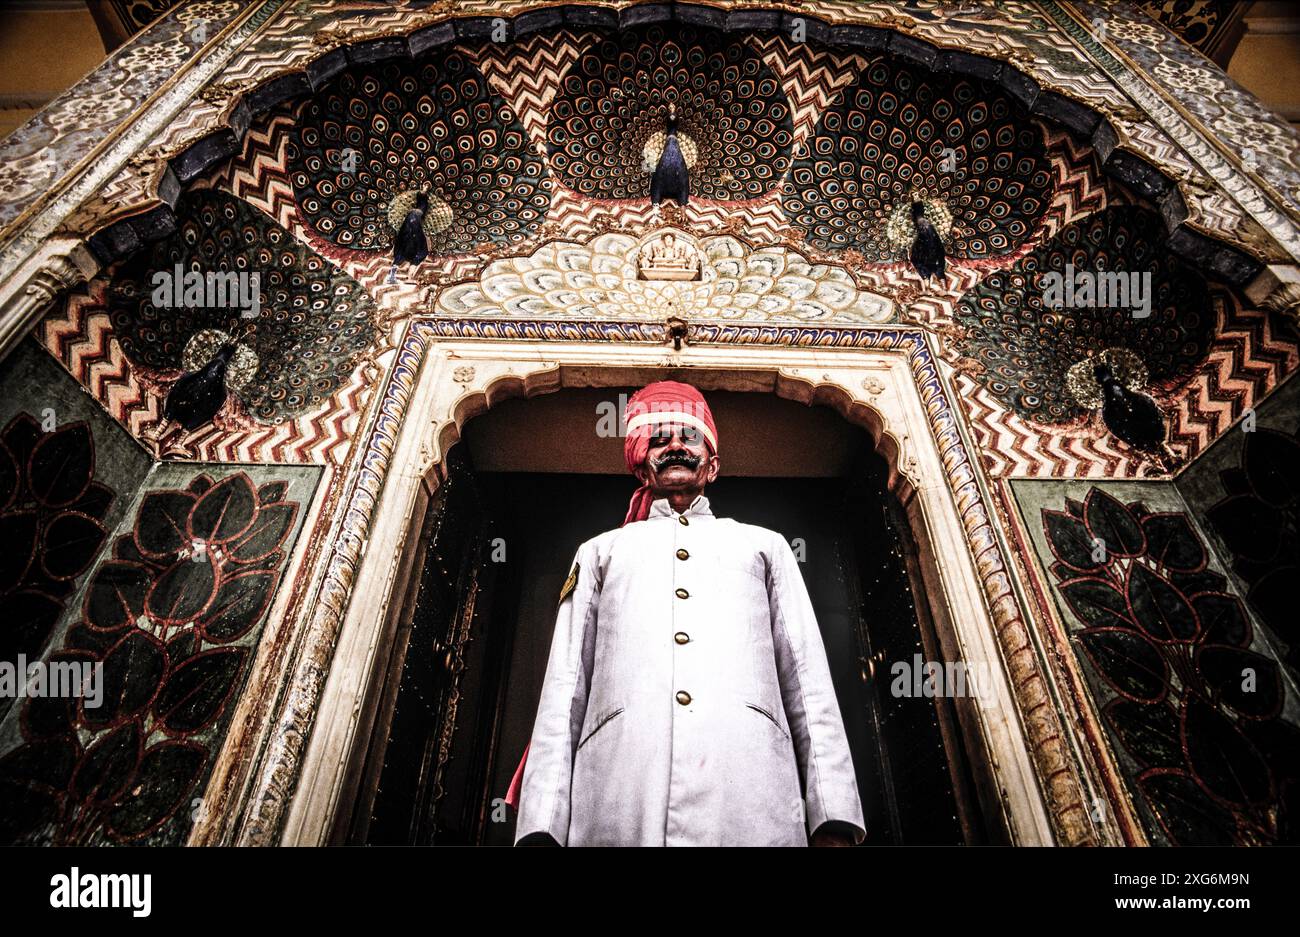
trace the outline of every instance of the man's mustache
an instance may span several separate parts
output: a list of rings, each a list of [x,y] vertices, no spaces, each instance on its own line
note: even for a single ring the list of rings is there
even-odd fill
[[[684,451],[674,450],[665,453],[652,461],[655,471],[660,470],[669,465],[678,464],[693,470],[697,469],[701,461],[700,457]]]

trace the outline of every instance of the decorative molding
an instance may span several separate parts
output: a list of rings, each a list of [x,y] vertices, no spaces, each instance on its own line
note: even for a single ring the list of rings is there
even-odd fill
[[[438,317],[487,319],[542,318],[634,321],[672,316],[691,320],[714,319],[732,323],[836,323],[848,326],[887,322],[894,317],[894,304],[882,289],[864,289],[841,258],[782,242],[756,247],[748,239],[727,234],[705,236],[680,228],[616,227],[606,208],[605,231],[580,244],[564,237],[544,241],[532,250],[529,243],[492,250],[494,258],[472,276],[433,291],[424,309]],[[646,253],[669,238],[676,242],[671,250],[694,255],[695,269],[673,268],[668,271],[646,266]],[[551,231],[543,231],[541,238],[554,237]],[[432,285],[444,278],[433,274]]]
[[[145,174],[138,154],[182,112],[198,89],[229,62],[235,51],[260,30],[274,13],[279,12],[287,0],[267,0],[244,8],[232,5],[236,13],[204,50],[179,69],[152,68],[170,76],[107,130],[100,141],[71,165],[56,165],[39,194],[26,200],[20,213],[4,224],[0,245],[0,271],[15,270],[16,274],[0,275],[0,299],[13,290],[13,281],[60,231],[84,234],[68,222],[71,216],[123,171]],[[52,111],[64,103],[97,99],[92,79],[113,88],[111,67],[132,53],[119,54],[41,113],[53,121]],[[4,353],[21,333],[7,323],[0,325],[0,354]],[[166,19],[149,30],[144,36],[151,36],[163,25],[179,29],[181,24]],[[171,173],[160,168],[149,175],[156,186]],[[18,132],[0,143],[0,159],[18,137]],[[118,199],[115,207],[122,213],[136,208],[127,199]],[[53,164],[72,158],[70,154],[46,154]],[[91,241],[86,241],[100,262],[105,259]],[[151,47],[134,43],[127,49],[147,51]],[[33,160],[45,151],[38,151],[23,160]],[[18,171],[16,163],[0,169]],[[138,234],[133,235],[137,247],[141,240]],[[134,158],[134,168],[127,165]]]
[[[4,357],[22,337],[27,334],[55,299],[65,290],[94,276],[99,270],[99,264],[83,241],[69,238],[58,238],[45,241],[38,252],[7,278],[0,282],[0,358]]]
[[[831,405],[847,418],[868,425],[892,467],[891,486],[921,512],[941,561],[959,652],[1002,660],[1009,694],[999,705],[982,710],[987,719],[995,708],[1020,717],[991,731],[1008,803],[1017,842],[1096,843],[1076,764],[1065,740],[1066,722],[1046,689],[1050,676],[1033,648],[1027,620],[1010,585],[1011,573],[990,525],[994,512],[984,501],[953,410],[939,379],[933,352],[922,330],[886,327],[836,331],[833,346],[825,329],[702,325],[695,343],[676,353],[658,346],[665,328],[660,324],[527,322],[462,323],[440,320],[411,321],[378,408],[378,416],[352,476],[338,530],[318,563],[328,570],[318,592],[307,604],[316,610],[304,636],[304,651],[251,797],[239,843],[313,842],[325,835],[336,803],[335,770],[346,756],[354,702],[332,697],[329,718],[318,722],[326,674],[334,681],[370,680],[360,655],[374,653],[372,630],[390,602],[392,555],[404,541],[410,508],[406,501],[441,464],[464,423],[503,397],[542,394],[563,387],[570,367],[584,387],[594,369],[684,367],[777,374],[772,390],[794,400]],[[881,394],[868,402],[862,385],[864,368],[884,376]],[[978,601],[958,583],[961,568],[969,568]],[[1015,751],[1029,755],[1029,775],[1017,775]],[[451,381],[455,368],[475,368],[469,384]],[[1047,796],[1038,808],[1033,805],[1039,783]],[[884,386],[912,388],[904,393],[883,394]],[[544,337],[556,344],[538,345],[520,339]],[[1014,744],[1003,732],[1026,736]],[[1030,818],[1045,808],[1040,825]],[[987,620],[987,632],[971,626]]]
[[[1160,127],[1198,167],[1196,173],[1178,179],[1187,197],[1181,207],[1170,202],[1165,213],[1197,209],[1200,203],[1212,204],[1220,194],[1228,196],[1241,219],[1234,236],[1250,254],[1271,261],[1280,259],[1276,246],[1292,259],[1300,260],[1300,196],[1277,191],[1275,172],[1266,177],[1265,170],[1279,169],[1295,180],[1296,167],[1261,147],[1252,166],[1247,164],[1244,153],[1253,147],[1233,138],[1242,124],[1260,124],[1257,130],[1288,139],[1294,148],[1295,132],[1288,126],[1271,126],[1278,121],[1220,70],[1192,52],[1175,62],[1161,47],[1166,38],[1184,52],[1187,48],[1161,27],[1137,20],[1117,24],[1100,43],[1089,27],[1096,18],[1111,19],[1114,10],[1089,2],[1069,6],[1052,0],[1041,0],[1041,6],[1120,90],[1136,102],[1152,123]],[[1191,104],[1220,91],[1234,95],[1243,108],[1248,100],[1259,112],[1235,121],[1234,129],[1215,125],[1220,134],[1211,133]],[[1162,75],[1138,63],[1136,55],[1161,56],[1156,68],[1167,68]],[[1203,232],[1215,230],[1216,226],[1190,215],[1191,223]]]
[[[1283,315],[1293,328],[1300,331],[1300,267],[1291,266],[1269,265],[1247,287],[1245,292],[1249,299],[1261,307]]]

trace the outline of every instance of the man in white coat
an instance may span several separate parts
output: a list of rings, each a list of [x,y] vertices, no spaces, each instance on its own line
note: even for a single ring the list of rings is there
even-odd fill
[[[866,836],[850,751],[813,608],[792,550],[780,533],[714,516],[702,489],[719,475],[716,426],[700,393],[689,385],[665,380],[634,394],[627,408],[626,460],[641,482],[623,526],[581,544],[564,585],[533,734],[507,800],[518,806],[516,845],[854,845]]]

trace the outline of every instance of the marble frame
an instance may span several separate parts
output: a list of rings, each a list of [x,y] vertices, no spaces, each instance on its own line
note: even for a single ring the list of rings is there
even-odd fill
[[[1023,844],[1099,842],[1109,838],[1091,826],[1076,762],[1064,743],[1067,728],[1044,695],[1051,673],[1032,648],[1016,598],[1005,589],[1008,572],[991,537],[982,494],[968,490],[978,469],[965,457],[926,337],[917,330],[890,328],[862,330],[858,347],[837,348],[691,342],[676,353],[670,346],[582,341],[544,343],[434,335],[452,323],[414,322],[408,337],[424,344],[402,391],[406,412],[391,408],[393,436],[384,439],[385,462],[371,461],[376,483],[363,551],[347,575],[351,586],[308,743],[299,747],[301,781],[288,805],[278,841],[288,846],[338,842],[368,739],[366,702],[384,676],[387,652],[410,564],[401,560],[417,548],[425,504],[440,482],[443,460],[468,421],[505,398],[530,397],[568,387],[616,386],[648,380],[668,370],[705,388],[764,392],[810,404],[828,404],[849,421],[867,428],[890,467],[890,489],[901,499],[921,551],[931,603],[945,659],[990,662],[997,676],[986,700],[958,700],[967,743],[982,766],[1012,843]]]

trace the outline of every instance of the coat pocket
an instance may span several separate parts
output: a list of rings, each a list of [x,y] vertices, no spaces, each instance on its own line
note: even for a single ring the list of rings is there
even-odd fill
[[[747,702],[744,704],[749,708],[759,713],[765,717],[788,739],[789,735],[776,718],[769,710],[753,703]]]
[[[625,707],[617,707],[617,708],[603,715],[598,719],[593,727],[579,743],[575,752],[579,749],[599,731],[612,720],[619,715],[624,712]]]

